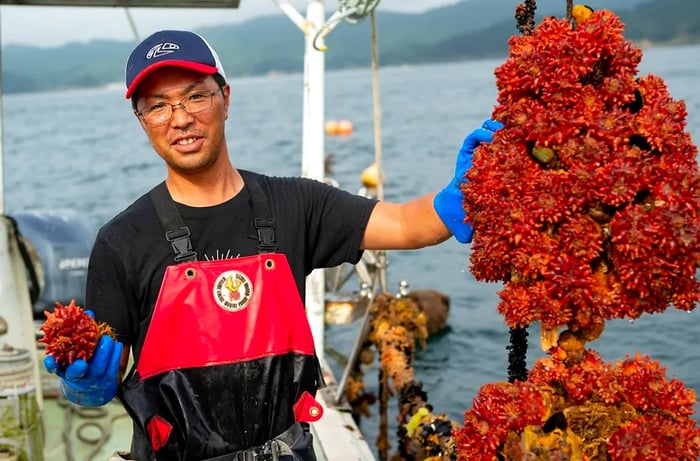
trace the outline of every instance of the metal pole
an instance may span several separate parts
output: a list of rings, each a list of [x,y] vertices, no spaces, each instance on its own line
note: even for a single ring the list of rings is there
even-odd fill
[[[324,85],[325,59],[324,53],[314,48],[313,43],[316,33],[323,25],[325,21],[324,5],[322,0],[309,0],[307,7],[305,42],[303,105],[302,172],[302,176],[323,181],[325,149],[324,142],[324,94],[325,90]],[[306,310],[315,343],[316,352],[322,360],[324,352],[325,292],[325,279],[323,270],[316,269],[306,278]]]
[[[381,111],[379,75],[379,57],[377,33],[376,20],[376,16],[374,10],[370,13],[371,23],[371,45],[372,67],[373,104],[374,122],[375,163],[379,174],[377,185],[377,199],[384,200],[384,178],[382,161]],[[387,265],[387,252],[383,250],[375,251],[379,264],[379,272],[380,288],[381,292],[388,292],[388,286],[386,269]]]
[[[2,20],[0,16],[0,216],[3,216],[5,212],[4,191],[4,153],[3,146],[4,142],[3,129],[3,108],[2,103],[3,99],[2,86],[2,42],[1,38],[2,32],[1,28]]]
[[[135,43],[139,43],[141,39],[139,35],[138,30],[132,16],[130,9],[127,7],[125,7],[124,10],[131,28],[134,37]]]

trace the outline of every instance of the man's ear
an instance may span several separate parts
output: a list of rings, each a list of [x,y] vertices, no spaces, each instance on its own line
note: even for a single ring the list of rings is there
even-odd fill
[[[231,89],[229,84],[226,84],[221,90],[224,97],[224,106],[225,120],[227,120],[229,115],[230,99],[230,89]]]
[[[138,120],[143,129],[147,131],[146,128],[147,128],[142,119],[139,115],[137,111],[135,110],[133,110],[133,112],[135,116]]]

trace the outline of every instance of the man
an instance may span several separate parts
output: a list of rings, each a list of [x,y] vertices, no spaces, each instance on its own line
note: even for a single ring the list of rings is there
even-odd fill
[[[310,179],[269,177],[237,169],[231,162],[224,133],[231,91],[216,53],[201,36],[185,31],[159,31],[141,42],[129,57],[126,69],[127,96],[154,150],[166,162],[167,178],[100,229],[90,259],[86,303],[97,319],[112,326],[117,338],[103,337],[90,363],[80,360],[63,369],[49,355],[44,362],[48,370],[61,375],[63,392],[73,403],[89,406],[104,405],[117,394],[135,423],[130,457],[141,460],[227,460],[250,459],[315,460],[308,423],[320,418],[321,410],[313,395],[323,383],[303,305],[304,279],[313,269],[358,262],[363,249],[414,249],[442,242],[454,234],[463,243],[471,240],[471,228],[465,222],[460,186],[476,145],[489,140],[500,124],[490,121],[467,137],[457,162],[456,176],[446,188],[400,205],[361,197]],[[135,366],[123,377],[132,352]]]

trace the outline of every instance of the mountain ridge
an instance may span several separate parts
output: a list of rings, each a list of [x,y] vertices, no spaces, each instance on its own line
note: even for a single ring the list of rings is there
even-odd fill
[[[509,37],[518,33],[513,15],[515,0],[492,0],[488,2],[466,0],[450,5],[436,8],[420,13],[401,13],[377,10],[378,41],[381,65],[418,64],[506,56]],[[8,93],[103,86],[123,79],[124,60],[133,47],[133,42],[109,40],[94,40],[86,43],[73,42],[58,47],[48,48],[11,44],[3,47],[2,75],[4,91]],[[304,36],[283,14],[276,16],[264,16],[241,23],[196,28],[217,50],[229,77],[298,72],[303,70]],[[626,25],[625,36],[632,41],[674,44],[700,43],[700,2],[696,0],[627,0],[616,11]],[[355,25],[340,23],[327,38],[326,68],[330,70],[371,65],[369,19]],[[537,20],[546,15],[565,16],[565,2],[558,6],[543,2],[537,11]],[[586,0],[591,7],[599,8],[610,4],[610,0]]]

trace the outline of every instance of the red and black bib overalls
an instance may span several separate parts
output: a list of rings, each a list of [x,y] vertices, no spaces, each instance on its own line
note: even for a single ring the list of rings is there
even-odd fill
[[[197,261],[189,240],[189,230],[184,224],[163,182],[150,193],[178,264],[167,267],[139,359],[120,387],[119,396],[135,424],[132,452],[133,459],[184,460],[315,460],[310,435],[298,423],[318,420],[323,410],[312,397],[323,382],[303,304],[285,255],[276,252],[275,228],[264,193],[254,176],[243,174],[251,197],[259,241],[257,255],[214,261]]]

